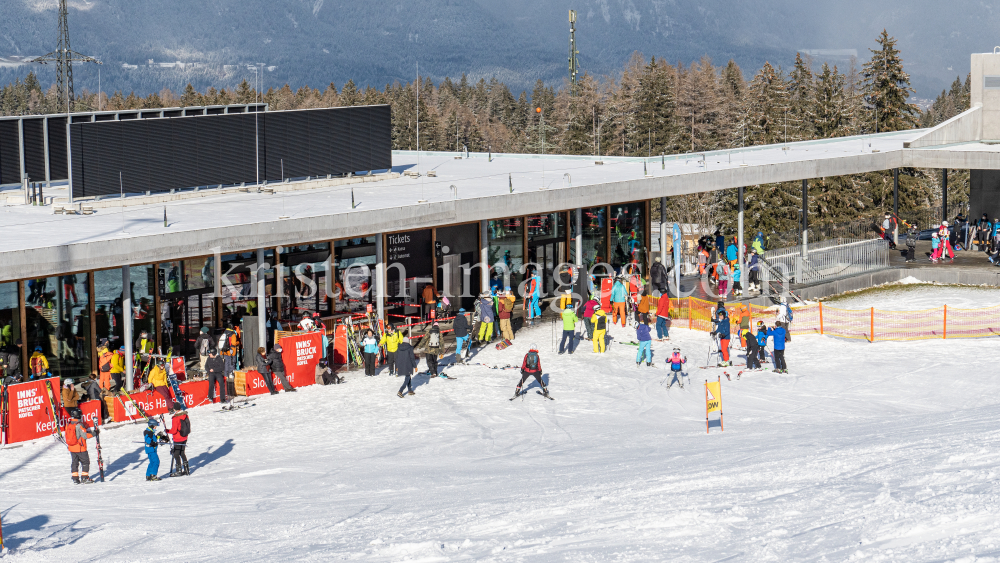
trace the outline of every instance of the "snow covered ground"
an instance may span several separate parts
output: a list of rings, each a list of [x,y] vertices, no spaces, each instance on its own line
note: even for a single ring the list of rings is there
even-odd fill
[[[919,310],[940,307],[946,303],[949,308],[964,309],[976,309],[1000,305],[1000,289],[970,286],[934,285],[921,283],[911,276],[898,283],[889,284],[855,294],[849,294],[826,301],[830,306],[845,309],[867,309],[871,307],[883,310]]]
[[[259,398],[256,407],[223,414],[208,406],[192,410],[191,476],[147,484],[138,424],[102,433],[109,476],[108,483],[78,487],[69,481],[69,455],[49,439],[0,452],[0,504],[10,561],[283,561],[287,560],[420,561],[1000,561],[1000,429],[1000,386],[995,369],[998,341],[980,340],[867,343],[814,336],[793,338],[787,353],[790,375],[757,372],[722,380],[725,432],[705,433],[703,380],[720,376],[722,369],[690,369],[690,386],[665,388],[663,362],[672,345],[680,345],[692,365],[705,365],[708,335],[676,329],[670,343],[654,343],[657,367],[635,367],[635,347],[614,343],[605,356],[595,356],[585,341],[573,357],[551,353],[551,326],[520,331],[512,349],[481,351],[475,361],[499,365],[519,363],[530,341],[538,342],[554,402],[533,392],[510,402],[518,372],[471,366],[448,369],[458,380],[418,378],[415,397],[396,398],[400,379],[349,374],[347,384]],[[611,334],[631,341],[635,333],[618,327]],[[162,474],[170,466],[164,451]]]

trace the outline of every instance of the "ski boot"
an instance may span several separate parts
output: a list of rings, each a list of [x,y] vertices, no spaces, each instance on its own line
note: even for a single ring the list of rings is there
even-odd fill
[[[647,367],[652,367],[652,362],[647,362]]]
[[[80,478],[80,484],[91,484],[96,483],[89,476],[85,475]]]
[[[72,476],[72,481],[76,484],[80,484],[81,482],[79,477],[77,476]]]
[[[542,386],[542,395],[546,397],[547,398],[549,397],[549,393],[547,387]]]
[[[511,400],[515,399],[520,396],[522,392],[520,386],[518,386],[515,391],[515,392],[514,396],[509,400]]]
[[[162,479],[155,475],[147,477],[147,481],[161,481]]]
[[[185,461],[183,471],[185,476],[189,476],[190,474],[189,465],[187,461]]]

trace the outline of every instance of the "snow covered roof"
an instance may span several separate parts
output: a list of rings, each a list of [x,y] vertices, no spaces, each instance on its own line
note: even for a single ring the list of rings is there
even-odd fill
[[[275,193],[206,190],[201,197],[129,196],[125,207],[104,199],[94,215],[53,215],[51,207],[13,205],[0,210],[0,281],[166,260],[211,253],[214,247],[227,252],[538,213],[754,185],[914,166],[919,167],[1000,169],[1000,147],[979,143],[912,149],[903,147],[925,130],[901,132],[652,158],[546,155],[437,153],[401,151],[393,152],[393,174],[384,174],[379,181],[333,185],[336,181],[272,185]],[[406,175],[407,171],[419,171],[419,178]],[[170,226],[163,227],[164,209]]]

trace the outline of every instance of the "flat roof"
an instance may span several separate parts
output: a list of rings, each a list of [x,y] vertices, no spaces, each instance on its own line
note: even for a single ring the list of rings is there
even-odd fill
[[[102,207],[94,215],[55,215],[50,207],[15,205],[0,210],[0,281],[171,260],[212,253],[215,248],[224,253],[475,221],[534,214],[761,184],[875,171],[903,167],[1000,169],[1000,146],[973,142],[919,149],[905,149],[902,144],[921,135],[925,130],[910,131],[659,157],[601,157],[602,166],[595,165],[596,156],[496,154],[393,151],[393,172],[419,170],[420,178],[384,175],[381,181],[272,193],[205,193],[204,197],[166,202],[127,198],[125,207]],[[165,207],[170,226],[162,226]]]

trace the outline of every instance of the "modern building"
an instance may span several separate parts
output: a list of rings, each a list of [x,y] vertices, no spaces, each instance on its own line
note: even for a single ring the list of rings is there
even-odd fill
[[[389,163],[367,147],[368,161],[349,161],[348,169],[261,180],[178,187],[146,193],[73,197],[78,187],[49,187],[52,203],[26,206],[27,185],[0,192],[7,202],[0,223],[0,343],[7,347],[21,338],[23,359],[40,346],[57,376],[84,376],[95,367],[95,345],[100,338],[118,337],[127,348],[139,330],[149,330],[160,344],[194,360],[192,345],[201,327],[219,328],[235,312],[253,314],[258,334],[270,314],[287,324],[308,310],[331,318],[371,308],[380,315],[416,315],[420,290],[428,283],[468,307],[473,296],[491,285],[484,264],[510,278],[499,283],[518,287],[532,264],[540,270],[548,294],[569,284],[570,265],[647,266],[652,237],[660,237],[659,249],[670,249],[668,228],[650,229],[650,201],[668,196],[907,167],[973,170],[973,213],[996,210],[1000,178],[1000,150],[992,139],[1000,139],[1000,92],[1000,55],[973,56],[973,109],[933,129],[650,158],[409,152],[393,152]],[[305,120],[307,129],[284,129],[284,142],[326,133]],[[365,141],[369,147],[386,147],[385,128]],[[283,112],[261,112],[268,119]],[[243,151],[258,150],[257,141]]]

